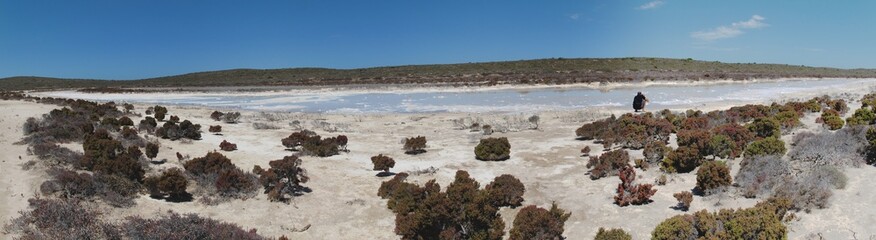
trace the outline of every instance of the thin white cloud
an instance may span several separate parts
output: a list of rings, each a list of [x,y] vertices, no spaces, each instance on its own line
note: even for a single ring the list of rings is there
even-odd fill
[[[768,26],[768,24],[764,23],[765,18],[761,16],[757,15],[753,15],[749,20],[737,22],[732,23],[730,26],[720,26],[714,29],[706,31],[699,31],[691,33],[690,36],[697,39],[708,41],[735,37],[740,35],[744,33],[743,29],[755,29],[762,28]]]
[[[574,14],[573,14],[568,17],[573,20],[578,20],[580,18],[580,14],[576,14],[578,13]]]
[[[653,9],[658,7],[664,4],[664,2],[660,0],[656,0],[658,1],[652,1],[642,5],[637,8],[640,10],[644,10]]]

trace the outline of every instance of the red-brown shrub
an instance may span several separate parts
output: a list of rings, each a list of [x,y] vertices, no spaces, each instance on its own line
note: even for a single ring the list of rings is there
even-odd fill
[[[565,239],[562,235],[564,231],[564,225],[572,213],[570,213],[558,208],[554,202],[549,210],[541,208],[534,205],[530,205],[521,209],[516,216],[511,230],[509,239],[514,240],[539,239]]]
[[[229,142],[225,140],[223,140],[220,144],[219,146],[221,150],[226,151],[232,151],[237,150],[237,145]]]
[[[615,203],[620,206],[637,205],[645,204],[651,202],[650,197],[654,195],[657,190],[652,188],[652,184],[633,184],[636,176],[635,171],[632,167],[626,166],[620,171],[619,176],[622,182],[618,185],[617,192],[617,196],[614,197]]]
[[[613,151],[607,152],[598,157],[590,157],[586,167],[591,168],[590,173],[590,178],[594,180],[608,176],[616,175],[618,170],[629,165],[630,157],[626,150],[619,149]]]
[[[309,191],[307,187],[301,186],[302,183],[306,183],[309,179],[306,170],[301,167],[302,161],[296,156],[287,156],[279,160],[274,160],[269,162],[270,168],[259,174],[259,181],[264,188],[266,193],[274,192],[269,196],[272,201],[284,201],[286,193],[296,197],[303,192]]]
[[[395,162],[391,157],[380,154],[376,156],[372,156],[371,159],[373,166],[373,170],[377,171],[381,171],[388,172],[390,168],[394,167],[395,163]]]
[[[525,187],[521,181],[512,175],[504,174],[503,175],[496,177],[493,182],[489,183],[485,188],[485,190],[489,196],[493,205],[497,207],[503,207],[507,206],[512,208],[520,206],[523,200],[523,195],[525,191]]]

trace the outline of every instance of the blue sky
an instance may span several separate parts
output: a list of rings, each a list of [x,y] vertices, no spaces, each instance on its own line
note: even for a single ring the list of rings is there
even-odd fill
[[[738,62],[779,63],[847,68],[876,68],[876,26],[875,1],[635,1],[492,1],[470,0],[458,1],[392,0],[370,1],[165,1],[14,1],[0,0],[0,77],[27,75],[76,78],[135,79],[232,68],[266,68],[311,67],[347,68],[416,64],[475,62],[561,57],[661,57]]]

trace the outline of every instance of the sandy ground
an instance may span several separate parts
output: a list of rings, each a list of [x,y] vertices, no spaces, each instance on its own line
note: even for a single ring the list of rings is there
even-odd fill
[[[217,149],[222,139],[238,144],[239,151],[223,152],[241,169],[248,171],[255,165],[267,166],[268,162],[290,154],[279,142],[296,129],[289,124],[297,119],[304,128],[314,130],[322,136],[348,135],[350,152],[326,158],[304,157],[304,166],[312,179],[305,185],[313,190],[288,204],[269,202],[263,193],[249,200],[239,200],[208,206],[196,202],[172,203],[141,196],[133,208],[106,208],[107,216],[119,219],[130,215],[153,216],[170,210],[182,213],[192,213],[238,224],[245,228],[257,228],[259,233],[268,236],[286,235],[293,239],[399,239],[393,232],[395,217],[376,193],[381,182],[390,179],[377,177],[371,169],[370,157],[381,153],[391,155],[398,163],[392,172],[403,172],[434,167],[439,169],[436,173],[409,177],[409,181],[420,183],[435,179],[445,188],[457,170],[467,170],[483,186],[502,174],[513,174],[525,184],[524,204],[548,207],[552,201],[573,214],[565,226],[567,239],[592,239],[600,227],[625,229],[636,239],[648,239],[653,228],[664,219],[684,213],[670,208],[677,203],[672,194],[692,189],[695,185],[695,173],[671,175],[666,186],[656,186],[657,192],[650,205],[619,207],[611,200],[619,180],[616,176],[590,181],[585,165],[587,160],[579,154],[581,148],[589,144],[595,154],[602,152],[602,147],[591,142],[575,140],[574,130],[584,122],[607,113],[543,112],[539,129],[493,134],[492,137],[508,137],[512,147],[511,159],[501,162],[486,162],[475,160],[473,150],[478,140],[484,136],[477,132],[456,129],[453,120],[466,117],[480,118],[495,125],[505,124],[505,118],[526,117],[512,114],[489,114],[459,113],[343,115],[245,112],[239,124],[218,123],[208,118],[213,109],[170,106],[169,114],[201,124],[204,130],[210,125],[222,125],[223,135],[202,134],[204,139],[188,144],[177,141],[160,140],[162,144],[158,158],[167,158],[169,163],[153,166],[152,174],[161,168],[180,167],[174,153],[198,157]],[[829,208],[808,213],[796,213],[801,219],[788,223],[790,239],[802,239],[807,235],[821,233],[826,239],[850,239],[854,236],[860,239],[876,236],[876,230],[870,225],[876,221],[876,212],[868,208],[876,195],[872,190],[876,185],[876,167],[846,169],[849,179],[846,189],[835,191]],[[46,177],[42,169],[22,170],[21,164],[34,158],[26,154],[26,146],[13,144],[22,137],[21,125],[27,117],[36,117],[58,106],[16,101],[0,101],[0,147],[6,151],[0,158],[0,214],[4,223],[26,207],[26,199],[32,196]],[[695,196],[690,212],[704,209],[752,207],[759,199],[746,199],[731,193],[709,197]],[[428,140],[428,153],[413,156],[404,154],[400,139],[424,134]],[[662,174],[655,166],[646,171],[637,170],[639,182],[652,183]],[[508,230],[518,209],[501,209]],[[254,130],[254,122],[272,123],[282,128],[274,130]],[[813,114],[802,120],[808,123],[804,129],[818,129]],[[340,129],[334,133],[315,125],[323,121]],[[739,160],[730,162],[735,176]],[[640,151],[630,151],[634,158],[642,158]],[[136,111],[142,112],[146,106],[137,105]],[[703,106],[705,110],[725,106]]]

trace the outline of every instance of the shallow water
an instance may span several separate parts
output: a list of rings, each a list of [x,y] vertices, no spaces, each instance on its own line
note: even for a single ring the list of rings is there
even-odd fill
[[[632,98],[640,91],[650,99],[648,109],[679,109],[694,108],[710,104],[737,103],[763,103],[786,98],[807,98],[827,93],[867,90],[876,88],[876,80],[858,79],[823,79],[819,80],[795,80],[682,85],[675,84],[619,87],[608,90],[585,87],[568,87],[484,90],[402,91],[306,91],[207,93],[179,93],[157,94],[152,93],[112,94],[89,94],[69,91],[43,93],[49,96],[109,101],[185,105],[193,105],[250,110],[308,112],[363,112],[372,113],[395,112],[407,113],[414,112],[529,112],[551,110],[598,108],[631,108]]]

